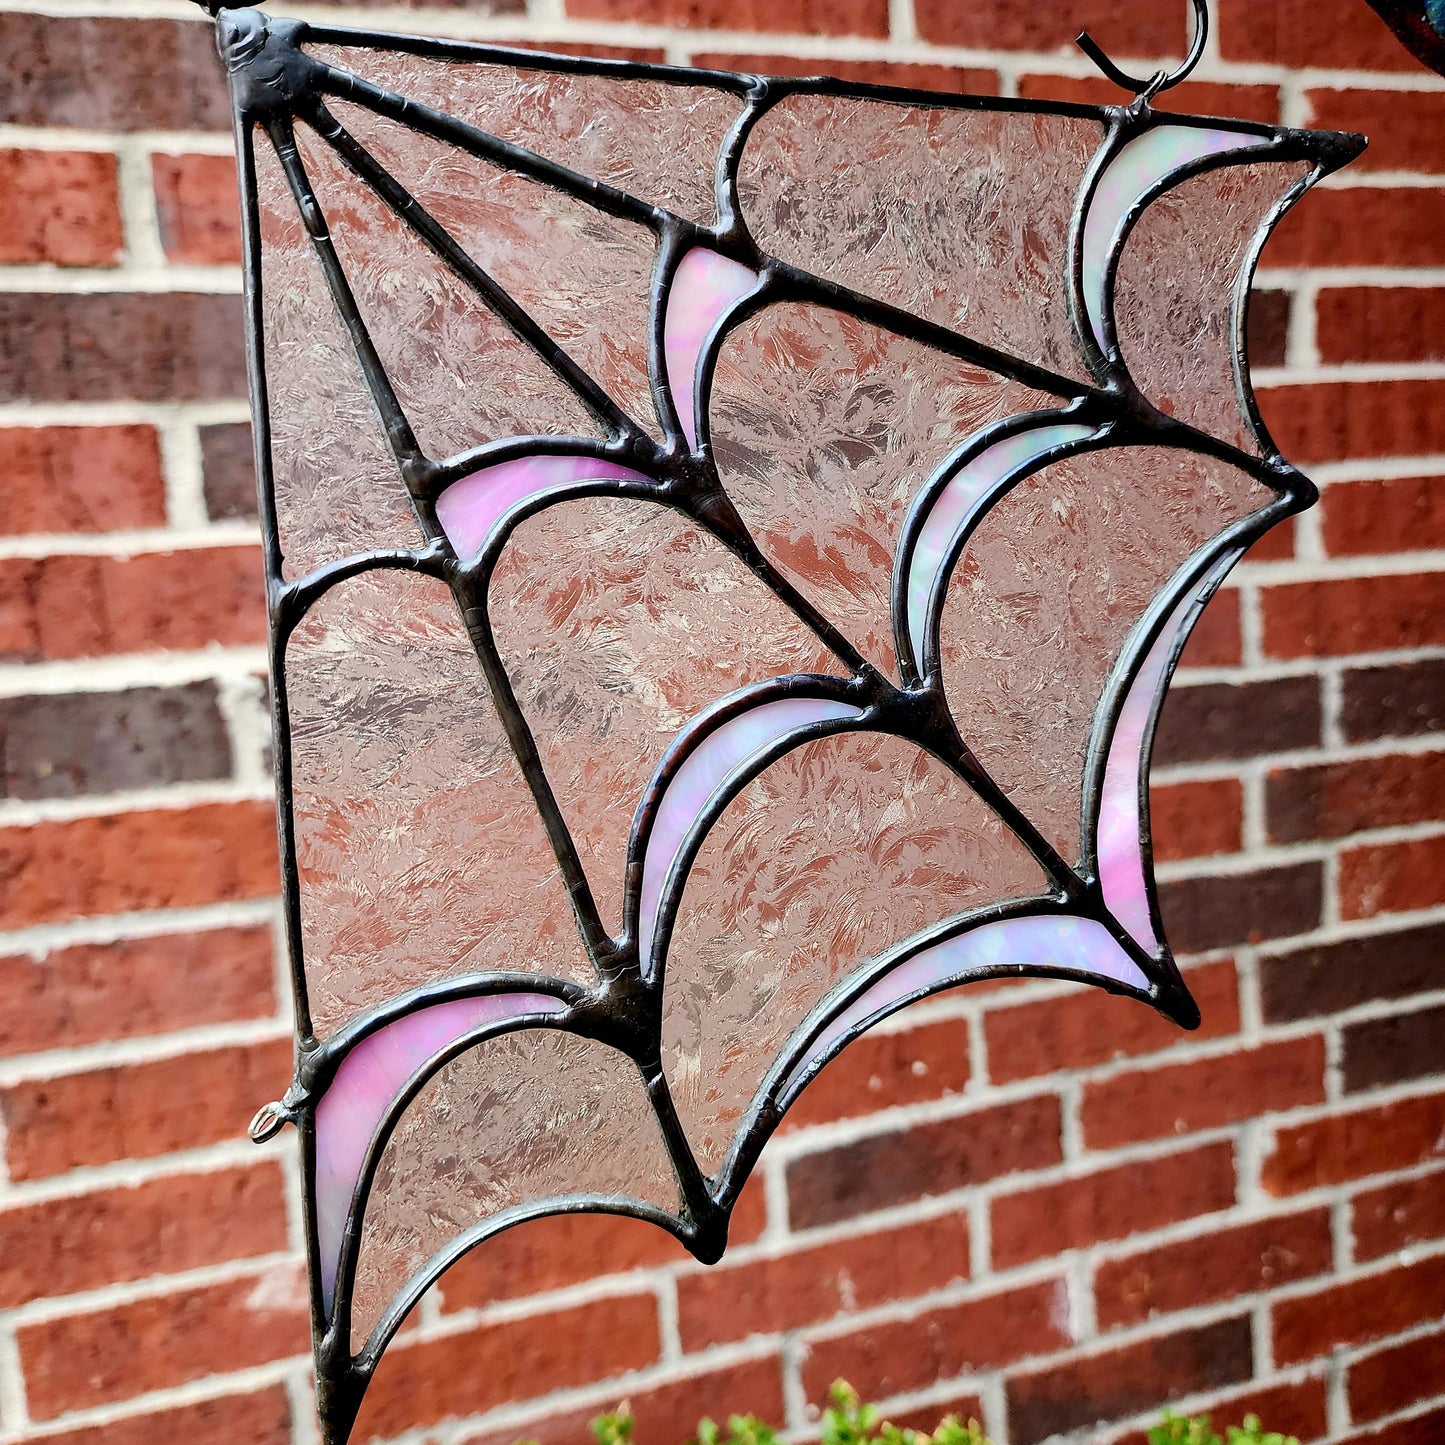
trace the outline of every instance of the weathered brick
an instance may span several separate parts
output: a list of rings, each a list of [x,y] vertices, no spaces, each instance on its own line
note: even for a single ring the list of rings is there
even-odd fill
[[[121,1187],[0,1209],[0,1308],[11,1308],[41,1298],[53,1298],[114,1283],[189,1270],[229,1260],[284,1251],[288,1246],[283,1182],[277,1164],[266,1162],[247,1168],[164,1177],[131,1187]]]
[[[1160,906],[1169,939],[1178,952],[1198,952],[1308,932],[1319,926],[1322,904],[1322,878],[1319,864],[1305,863],[1242,873],[1171,881],[1160,886]]]
[[[1337,556],[1406,552],[1445,546],[1445,480],[1438,477],[1411,477],[1332,484],[1322,493],[1322,533],[1327,552]]]
[[[1319,1357],[1340,1346],[1365,1344],[1401,1332],[1445,1314],[1445,1255],[1380,1271],[1361,1278],[1330,1284],[1310,1293],[1274,1301],[1271,1309],[1274,1355],[1277,1364],[1285,1365]]]
[[[231,770],[230,746],[214,683],[202,682],[171,688],[138,688],[119,692],[0,698],[0,791],[7,797],[31,799],[74,796],[225,777]]]
[[[1349,1025],[1343,1032],[1343,1070],[1346,1089],[1351,1092],[1427,1077],[1439,1070],[1442,1029],[1445,1025],[1445,1007],[1435,1007],[1385,1018],[1363,1021]]]
[[[1280,842],[1339,837],[1365,829],[1433,820],[1440,815],[1445,789],[1445,753],[1397,755],[1271,771],[1267,778],[1266,813],[1269,837]]]
[[[8,57],[0,81],[0,122],[26,126],[58,126],[92,130],[150,130],[227,129],[230,123],[229,96],[209,25],[173,20],[87,17],[65,18],[40,14],[8,13],[0,15],[0,53]]]
[[[1246,757],[1318,746],[1321,734],[1321,706],[1319,681],[1313,677],[1292,677],[1252,683],[1179,686],[1170,689],[1161,715],[1154,756],[1156,766]]]
[[[206,265],[240,264],[241,256],[238,191],[235,164],[231,156],[159,154],[152,158],[153,181],[162,246],[172,262]]]
[[[1254,120],[1267,124],[1278,124],[1280,115],[1278,86],[1266,84],[1237,84],[1192,80],[1187,85],[1161,93],[1153,103],[1157,109],[1193,114],[1226,116]],[[1093,104],[1118,105],[1122,99],[1119,88],[1102,76],[1066,76],[1041,72],[1026,72],[1018,77],[1017,92],[1022,98]]]
[[[1005,1387],[1012,1445],[1036,1445],[1046,1437],[1145,1412],[1188,1394],[1246,1381],[1253,1371],[1249,1319],[1237,1318],[1153,1338],[1010,1377]]]
[[[1267,1192],[1279,1196],[1416,1166],[1445,1156],[1445,1096],[1429,1095],[1341,1113],[1300,1124],[1277,1128],[1272,1148],[1263,1159],[1262,1182]]]
[[[1081,1248],[1230,1208],[1236,1197],[1233,1149],[1222,1144],[1169,1155],[1163,1158],[1097,1170],[1089,1174],[996,1196],[990,1203],[990,1236],[993,1267],[1003,1270],[1067,1250]]]
[[[237,519],[254,520],[258,514],[257,490],[251,429],[248,423],[228,423],[200,428],[203,466],[203,483],[207,514],[214,521]]]
[[[996,94],[998,89],[997,71],[920,62],[826,59],[771,54],[708,52],[693,53],[690,63],[699,67],[770,75],[810,77],[821,74],[841,80],[962,94]]]
[[[1060,997],[989,1010],[984,1019],[990,1079],[1002,1084],[1058,1070],[1083,1068],[1166,1049],[1182,1038],[1177,1026],[1147,1006],[1103,993],[1095,988],[1082,986]],[[1195,1038],[1223,1037],[1239,1030],[1238,984],[1233,962],[1225,960],[1187,970],[1184,979],[1200,1008],[1203,1023]]]
[[[8,463],[0,473],[0,525],[8,534],[94,532],[164,525],[165,497],[157,435],[151,426],[16,427],[0,429],[0,449]]]
[[[229,399],[246,395],[241,304],[238,296],[196,292],[132,293],[0,294],[0,331],[8,340],[0,356],[0,401],[155,401]]]
[[[265,896],[278,889],[275,827],[270,803],[237,802],[89,817],[0,829],[0,926],[9,927],[154,908],[182,907]]]
[[[679,1328],[684,1351],[692,1352],[757,1333],[791,1330],[858,1310],[926,1294],[969,1277],[969,1241],[966,1215],[950,1214],[871,1234],[866,1234],[782,1254],[685,1274],[678,1281]]]
[[[858,35],[882,37],[888,33],[887,0],[675,0],[673,0],[566,0],[566,12],[573,18],[615,21],[638,21],[697,29],[717,29],[826,35]]]
[[[1259,963],[1264,1016],[1268,1023],[1285,1023],[1347,1010],[1377,999],[1400,998],[1445,987],[1445,925],[1428,925],[1417,928],[1367,936],[1263,957]]]
[[[215,1373],[224,1373],[307,1352],[308,1314],[300,1271],[287,1263],[258,1276],[152,1296],[98,1310],[26,1324],[16,1330],[16,1341],[25,1375],[29,1410],[33,1418],[46,1421],[66,1412],[127,1400],[154,1390],[176,1386]]]
[[[1445,352],[1440,333],[1445,324],[1445,288],[1413,287],[1358,287],[1321,289],[1317,301],[1317,341],[1321,360],[1326,363],[1371,362],[1413,362],[1439,359]]]
[[[796,1158],[787,1165],[790,1221],[798,1229],[834,1222],[936,1193],[943,1193],[1022,1169],[1045,1167],[1061,1159],[1059,1102],[1056,1095],[1046,1094],[951,1118],[879,1134]]]
[[[1095,1274],[1096,1314],[1103,1329],[1138,1323],[1153,1316],[1189,1309],[1273,1288],[1331,1271],[1332,1245],[1328,1210],[1318,1209],[1299,1214],[1262,1220],[1104,1260]]]
[[[7,661],[34,661],[159,650],[196,650],[214,643],[236,646],[261,643],[265,637],[265,594],[259,546],[238,546],[144,553],[126,558],[65,554],[0,562],[0,657]]]
[[[1135,1070],[1086,1084],[1080,1115],[1088,1148],[1105,1149],[1142,1140],[1214,1128],[1266,1113],[1324,1102],[1324,1044],[1321,1035],[1277,1041],[1218,1057]]]
[[[1163,57],[1178,53],[1187,46],[1184,12],[1176,7],[1156,4],[1118,4],[1111,0],[1075,0],[1067,9],[1048,5],[1017,5],[1008,0],[973,0],[964,6],[948,0],[915,0],[918,33],[929,42],[991,49],[1074,52],[1074,39],[1081,29],[1087,29],[1110,55]]]
[[[1068,1345],[1066,1283],[1058,1278],[924,1312],[914,1318],[875,1323],[865,1327],[810,1335],[802,1378],[808,1399],[822,1400],[832,1380],[843,1377],[868,1399],[920,1389],[974,1371],[1005,1364]]]
[[[228,1394],[218,1398],[128,1417],[105,1424],[88,1424],[76,1430],[45,1435],[46,1445],[292,1445],[290,1403],[284,1386],[275,1385],[253,1393]]]
[[[0,1090],[0,1111],[7,1129],[6,1154],[14,1179],[29,1179],[57,1174],[79,1167],[142,1158],[244,1138],[246,1126],[261,1104],[283,1092],[291,1073],[291,1045],[279,1040],[205,1050],[137,1064],[108,1066],[46,1079],[24,1079]]]
[[[1420,661],[1346,670],[1343,675],[1340,725],[1345,736],[1351,743],[1392,736],[1410,736],[1445,730],[1445,659],[1428,659]]]
[[[1356,1259],[1366,1261],[1401,1251],[1413,1245],[1445,1238],[1445,1172],[1434,1171],[1417,1178],[1394,1182],[1356,1194],[1351,1203],[1351,1231]]]
[[[1150,816],[1154,858],[1159,861],[1209,857],[1239,851],[1243,845],[1243,787],[1239,779],[1211,779],[1171,783],[1153,783],[1150,792]]]
[[[1340,655],[1352,652],[1435,646],[1445,643],[1445,573],[1422,573],[1397,576],[1347,578],[1266,587],[1261,593],[1266,654],[1282,658]]]
[[[115,156],[107,153],[12,149],[0,151],[0,264],[48,263],[65,266],[110,266],[116,264],[124,247]]]
[[[1375,1352],[1349,1366],[1346,1382],[1351,1418],[1355,1423],[1366,1423],[1403,1410],[1438,1393],[1441,1381],[1445,1379],[1445,1334],[1433,1334]]]
[[[1348,0],[1271,0],[1262,6],[1255,0],[1221,0],[1217,10],[1220,51],[1227,60],[1268,62],[1290,66],[1395,71],[1415,69],[1416,63],[1377,14]]]
[[[362,1409],[356,1434],[358,1440],[383,1439],[445,1419],[476,1414],[510,1401],[522,1401],[556,1391],[600,1381],[656,1362],[661,1351],[655,1297],[649,1292],[633,1292],[594,1300],[572,1308],[536,1314],[509,1321],[482,1324],[469,1331],[419,1342],[399,1341],[386,1354]]]
[[[1290,460],[1302,465],[1358,458],[1433,456],[1445,450],[1445,407],[1441,406],[1442,382],[1422,378],[1310,382],[1259,387],[1258,396],[1263,416],[1276,443]]]
[[[967,1086],[970,1071],[967,1021],[957,1019],[923,1025],[904,1032],[866,1034],[825,1067],[786,1114],[782,1128],[795,1128],[866,1114],[885,1104],[895,1106],[958,1094]]]
[[[1351,88],[1316,88],[1304,92],[1310,126],[1368,134],[1370,145],[1352,164],[1352,169],[1438,173],[1445,168],[1445,94],[1438,91],[1378,90]]]
[[[272,936],[265,927],[233,927],[58,948],[38,958],[28,953],[0,956],[0,1057],[188,1028],[213,1023],[274,1016],[276,1009]]]
[[[1342,851],[1339,861],[1340,916],[1347,919],[1367,918],[1385,913],[1424,909],[1445,904],[1445,836],[1399,843],[1368,846]]]
[[[772,1355],[735,1362],[721,1369],[699,1370],[681,1379],[643,1389],[628,1388],[624,1398],[633,1420],[636,1438],[662,1441],[691,1439],[701,1418],[722,1420],[739,1411],[741,1401],[748,1402],[744,1408],[764,1421],[779,1422],[784,1416],[781,1361]],[[599,1413],[594,1408],[539,1415],[505,1429],[485,1429],[457,1436],[458,1445],[513,1445],[520,1438],[542,1445],[573,1445],[587,1436],[589,1423]],[[621,1393],[615,1404],[623,1404]]]

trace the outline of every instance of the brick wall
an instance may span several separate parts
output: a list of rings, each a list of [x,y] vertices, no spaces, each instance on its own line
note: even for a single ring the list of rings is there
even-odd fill
[[[1445,955],[1445,85],[1418,70],[1361,0],[1223,0],[1209,57],[1174,105],[1369,131],[1370,152],[1288,221],[1265,255],[1255,339],[1265,410],[1283,446],[1321,482],[1323,505],[1262,547],[1211,606],[1168,708],[1154,788],[1167,917],[1206,1021],[1191,1037],[1104,995],[1045,983],[975,992],[912,1011],[829,1068],[770,1149],[722,1268],[697,1269],[662,1235],[623,1221],[556,1221],[517,1230],[457,1267],[382,1367],[363,1433],[423,1445],[504,1445],[519,1433],[573,1445],[588,1414],[629,1395],[646,1445],[679,1445],[698,1412],[751,1408],[807,1435],[810,1403],[840,1373],[911,1421],[955,1408],[980,1414],[1000,1442],[1127,1441],[1168,1397],[1233,1420],[1250,1407],[1305,1440],[1410,1445],[1445,1439]],[[245,424],[233,187],[225,102],[205,23],[181,0],[0,0],[0,732],[4,736],[0,847],[0,1438],[94,1445],[302,1445],[314,1441],[288,1140],[257,1149],[240,1141],[246,1120],[290,1073],[262,696],[264,619]],[[379,1],[313,13],[645,56],[1037,96],[1113,98],[1067,40],[1084,24],[1118,57],[1176,56],[1185,44],[1185,0],[565,0]]]

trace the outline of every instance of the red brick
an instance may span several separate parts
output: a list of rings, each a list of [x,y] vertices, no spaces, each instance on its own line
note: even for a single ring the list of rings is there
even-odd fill
[[[549,38],[543,42],[523,39],[507,39],[506,46],[590,58],[628,60],[659,64],[666,62],[666,51],[664,47],[635,46],[574,41],[560,38]],[[493,8],[498,14],[504,9],[517,13],[523,13],[526,0],[493,0]],[[432,0],[418,0],[421,5],[429,4]]]
[[[387,1351],[363,1407],[356,1431],[357,1442],[386,1438],[445,1419],[480,1413],[499,1405],[600,1381],[656,1362],[661,1351],[655,1297],[647,1291],[596,1299],[580,1306],[482,1326],[422,1342],[398,1342]]]
[[[1322,494],[1322,532],[1327,551],[1335,556],[1404,552],[1445,547],[1445,479],[1438,477],[1417,477],[1332,484]]]
[[[1439,1393],[1445,1374],[1445,1334],[1435,1334],[1403,1343],[1371,1354],[1353,1364],[1348,1370],[1346,1387],[1349,1400],[1351,1419],[1357,1423],[1364,1423],[1398,1412]]]
[[[995,71],[938,64],[872,60],[849,60],[778,55],[706,52],[693,54],[691,63],[698,67],[769,75],[809,77],[822,74],[844,81],[886,85],[959,94],[997,94],[999,77]]]
[[[1411,1167],[1445,1156],[1445,1095],[1404,1099],[1276,1130],[1273,1148],[1263,1161],[1262,1182],[1267,1192],[1279,1196]]]
[[[1306,1295],[1273,1301],[1271,1312],[1275,1363],[1285,1365],[1323,1356],[1338,1347],[1363,1344],[1403,1332],[1445,1313],[1445,1255],[1386,1270],[1346,1282],[1335,1283]]]
[[[238,190],[234,160],[229,156],[160,154],[152,158],[153,180],[162,244],[167,257],[173,262],[206,265],[240,264],[241,256]]]
[[[639,1441],[684,1441],[693,1438],[699,1420],[705,1417],[720,1421],[743,1410],[773,1424],[784,1419],[781,1361],[770,1354],[644,1389],[628,1388],[624,1401],[634,1421],[634,1437]],[[529,1419],[503,1430],[490,1429],[458,1435],[458,1445],[515,1445],[519,1438],[540,1445],[577,1445],[588,1438],[590,1421],[599,1413],[594,1407]],[[613,1405],[624,1404],[621,1393]]]
[[[1200,952],[1308,932],[1317,927],[1321,919],[1323,880],[1321,866],[1315,862],[1235,873],[1179,879],[1160,885],[1159,900],[1167,936],[1179,952]]]
[[[1445,576],[1444,572],[1340,579],[1266,587],[1261,592],[1265,653],[1280,658],[1341,655],[1353,652],[1445,645]]]
[[[803,1368],[803,1384],[809,1400],[823,1400],[832,1380],[844,1378],[867,1399],[875,1399],[918,1389],[971,1372],[1002,1365],[1068,1345],[1066,1283],[1057,1278],[928,1311],[908,1319],[876,1323],[866,1327],[810,1336]]]
[[[837,1315],[926,1294],[969,1276],[969,1242],[966,1216],[953,1214],[783,1254],[683,1275],[678,1281],[679,1321],[683,1350],[691,1352],[758,1333],[773,1333],[827,1320]]]
[[[1145,1340],[1012,1377],[1005,1385],[1012,1445],[1035,1445],[1047,1437],[1141,1413],[1154,1413],[1162,1405],[1187,1395],[1248,1380],[1253,1370],[1249,1320],[1241,1317]]]
[[[1445,408],[1441,404],[1445,386],[1438,380],[1412,379],[1299,383],[1258,388],[1261,411],[1276,443],[1288,459],[1302,465],[1333,462],[1351,458],[1434,455],[1445,449]]]
[[[888,34],[887,0],[566,0],[566,11],[571,18],[616,21],[631,21],[688,28],[797,33],[812,35],[860,35],[882,37]]]
[[[1212,597],[1194,627],[1181,658],[1180,668],[1210,668],[1236,665],[1242,660],[1242,643],[1238,591],[1226,587]]]
[[[1418,1178],[1394,1182],[1357,1194],[1351,1202],[1351,1230],[1356,1258],[1364,1262],[1401,1251],[1413,1245],[1445,1238],[1445,1171],[1434,1171]]]
[[[962,1422],[981,1420],[986,1410],[980,1395],[967,1391],[949,1393],[926,1406],[900,1407],[885,1408],[883,1422],[894,1424],[900,1430],[912,1429],[922,1433],[933,1433],[943,1419],[952,1417]]]
[[[1137,1323],[1156,1315],[1179,1311],[1266,1290],[1331,1270],[1332,1248],[1328,1211],[1322,1210],[1259,1221],[1103,1261],[1095,1275],[1096,1308],[1102,1329]]]
[[[119,205],[116,158],[109,153],[20,150],[0,150],[0,264],[48,263],[65,266],[112,266],[119,260],[124,243]]]
[[[1120,3],[1116,0],[1073,0],[1067,7],[1035,4],[1019,5],[1010,0],[971,0],[965,5],[952,0],[915,0],[918,33],[929,42],[989,49],[1076,52],[1074,41],[1080,30],[1088,29],[1108,54],[1119,57],[1134,56],[1164,57],[1181,53],[1187,44],[1184,11],[1179,7],[1154,3]],[[1130,99],[1116,90],[1116,104]]]
[[[1352,169],[1436,173],[1445,170],[1445,95],[1438,91],[1416,91],[1320,88],[1307,90],[1305,97],[1311,127],[1364,133],[1369,136],[1369,146],[1352,164]]]
[[[1177,113],[1220,116],[1253,120],[1266,124],[1278,124],[1280,117],[1279,91],[1277,86],[1264,84],[1234,84],[1192,80],[1184,86],[1164,92],[1153,102],[1156,109]],[[1018,78],[1018,95],[1022,98],[1094,104],[1116,105],[1128,100],[1118,88],[1101,75],[1080,77],[1026,72]]]
[[[1445,658],[1353,668],[1344,672],[1340,725],[1347,741],[1356,742],[1391,736],[1413,736],[1445,730]]]
[[[66,1412],[127,1400],[148,1392],[305,1353],[308,1348],[308,1313],[303,1282],[297,1268],[285,1264],[258,1276],[145,1298],[87,1313],[60,1317],[18,1327],[16,1340],[25,1377],[27,1400],[32,1418],[46,1421]]]
[[[1445,1408],[1427,1412],[1368,1433],[1351,1434],[1341,1445],[1438,1445],[1445,1433]]]
[[[1236,1198],[1233,1149],[1222,1144],[1162,1158],[1097,1170],[1091,1174],[995,1197],[990,1204],[992,1262],[995,1268],[1006,1269],[1070,1249],[1081,1248],[1229,1208]]]
[[[925,1025],[903,1032],[865,1035],[824,1068],[785,1115],[784,1130],[866,1114],[884,1106],[898,1106],[961,1093],[969,1081],[968,1023],[958,1018]]]
[[[1018,1170],[1046,1167],[1061,1160],[1060,1104],[1056,1095],[1046,1094],[904,1129],[885,1132],[795,1158],[787,1167],[790,1221],[794,1228],[813,1227],[971,1185]]]
[[[992,1010],[984,1016],[990,1079],[1003,1084],[1057,1070],[1084,1068],[1166,1049],[1183,1038],[1178,1026],[1146,1006],[1083,986],[1060,997]],[[1200,1008],[1203,1024],[1193,1038],[1221,1037],[1237,1032],[1239,1025],[1238,988],[1233,962],[1226,960],[1188,970],[1184,977]]]
[[[263,1162],[254,1167],[160,1178],[141,1184],[0,1209],[0,1309],[157,1274],[176,1273],[230,1260],[286,1250],[288,1242],[282,1179],[277,1165]]]
[[[1343,187],[1316,190],[1306,202],[1289,211],[1267,244],[1262,265],[1269,266],[1353,266],[1432,267],[1445,264],[1445,237],[1434,223],[1438,193],[1413,188]]]
[[[237,1394],[126,1418],[103,1425],[94,1424],[43,1437],[47,1445],[292,1445],[290,1404],[285,1388],[278,1385],[251,1394]]]
[[[1445,1029],[1445,1004],[1384,1017],[1353,1022],[1343,1030],[1342,1073],[1346,1093],[1356,1093],[1424,1078],[1437,1073],[1440,1067],[1440,1040]]]
[[[181,907],[267,896],[278,889],[276,841],[271,804],[258,802],[202,804],[188,808],[107,815],[0,829],[0,926],[14,927],[86,916],[159,908]]]
[[[0,956],[0,1057],[231,1021],[275,1016],[273,942],[269,929],[238,927],[56,949],[38,960],[28,954]]]
[[[1166,784],[1157,782],[1150,787],[1151,827],[1155,859],[1162,862],[1239,852],[1243,845],[1243,788],[1238,779],[1213,779]]]
[[[1347,919],[1369,918],[1381,914],[1445,906],[1445,836],[1399,843],[1367,846],[1345,851],[1341,854],[1339,883],[1341,916]]]
[[[1272,1023],[1289,1022],[1345,1011],[1377,999],[1399,999],[1445,987],[1445,923],[1367,935],[1264,957],[1260,962],[1261,990],[1265,1021]]]
[[[1321,701],[1319,680],[1314,677],[1288,677],[1255,682],[1178,685],[1170,689],[1161,714],[1154,752],[1155,767],[1254,757],[1272,752],[1294,751],[1318,746],[1321,738]]]
[[[8,534],[36,533],[95,532],[164,525],[166,520],[164,484],[156,433],[150,426],[128,426],[0,428],[0,450],[8,461],[0,477],[0,517]]]
[[[1080,1110],[1087,1147],[1100,1150],[1147,1139],[1219,1127],[1268,1112],[1284,1110],[1324,1101],[1324,1045],[1321,1036],[1276,1041],[1219,1057],[1132,1071],[1087,1085]]]
[[[1308,1377],[1300,1381],[1231,1393],[1208,1404],[1204,1409],[1215,1428],[1241,1427],[1245,1418],[1252,1414],[1265,1423],[1266,1427],[1295,1437],[1306,1445],[1329,1433],[1326,1382],[1320,1377]],[[1144,1430],[1127,1430],[1096,1445],[1152,1445]]]
[[[0,1108],[7,1131],[6,1156],[14,1179],[30,1179],[120,1160],[145,1158],[245,1137],[246,1125],[261,1104],[282,1094],[291,1075],[291,1045],[279,1039],[258,1044],[217,1047],[169,1058],[13,1083],[0,1092]]]
[[[1445,795],[1445,751],[1354,759],[1348,762],[1271,770],[1266,779],[1266,817],[1269,838],[1280,842],[1339,837],[1365,829],[1429,821],[1440,816]]]
[[[1380,18],[1352,0],[1270,0],[1266,5],[1254,0],[1220,0],[1217,21],[1221,54],[1228,60],[1257,61],[1294,66],[1360,70],[1407,71],[1416,69],[1416,63]]]
[[[0,658],[9,661],[35,661],[160,650],[193,650],[215,643],[244,646],[265,640],[265,597],[259,548],[244,546],[142,554],[128,558],[53,555],[45,558],[19,558],[0,564]]]
[[[1445,357],[1445,343],[1439,334],[1445,323],[1445,289],[1424,286],[1330,288],[1321,289],[1317,303],[1317,337],[1321,360],[1327,363],[1368,362],[1423,362]]]

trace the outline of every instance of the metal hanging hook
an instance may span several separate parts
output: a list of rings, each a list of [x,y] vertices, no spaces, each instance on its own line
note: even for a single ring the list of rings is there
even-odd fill
[[[1111,82],[1147,101],[1155,95],[1180,83],[1189,76],[1202,57],[1209,33],[1209,15],[1208,0],[1193,0],[1195,23],[1193,44],[1183,63],[1172,72],[1160,71],[1147,79],[1136,78],[1118,67],[1086,31],[1079,34],[1075,41]]]

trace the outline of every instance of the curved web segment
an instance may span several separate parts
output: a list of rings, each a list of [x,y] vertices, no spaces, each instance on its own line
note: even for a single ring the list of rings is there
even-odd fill
[[[310,1010],[297,1112],[313,1116],[321,1376],[335,1394],[327,1445],[339,1445],[375,1356],[423,1288],[466,1248],[516,1219],[569,1207],[637,1213],[715,1256],[732,1200],[780,1110],[848,1039],[909,1001],[980,976],[1030,972],[1087,980],[1191,1018],[1151,912],[1145,788],[1148,738],[1170,667],[1198,602],[1247,534],[1304,499],[1258,458],[1238,340],[1260,217],[1337,155],[1296,136],[1014,102],[852,94],[811,82],[759,82],[415,43],[277,27],[321,61],[285,116],[262,116],[287,166],[260,147],[249,275],[270,408],[271,563],[298,988]],[[1158,302],[1159,278],[1183,269],[1193,285]],[[1177,603],[1176,578],[1205,576]]]

